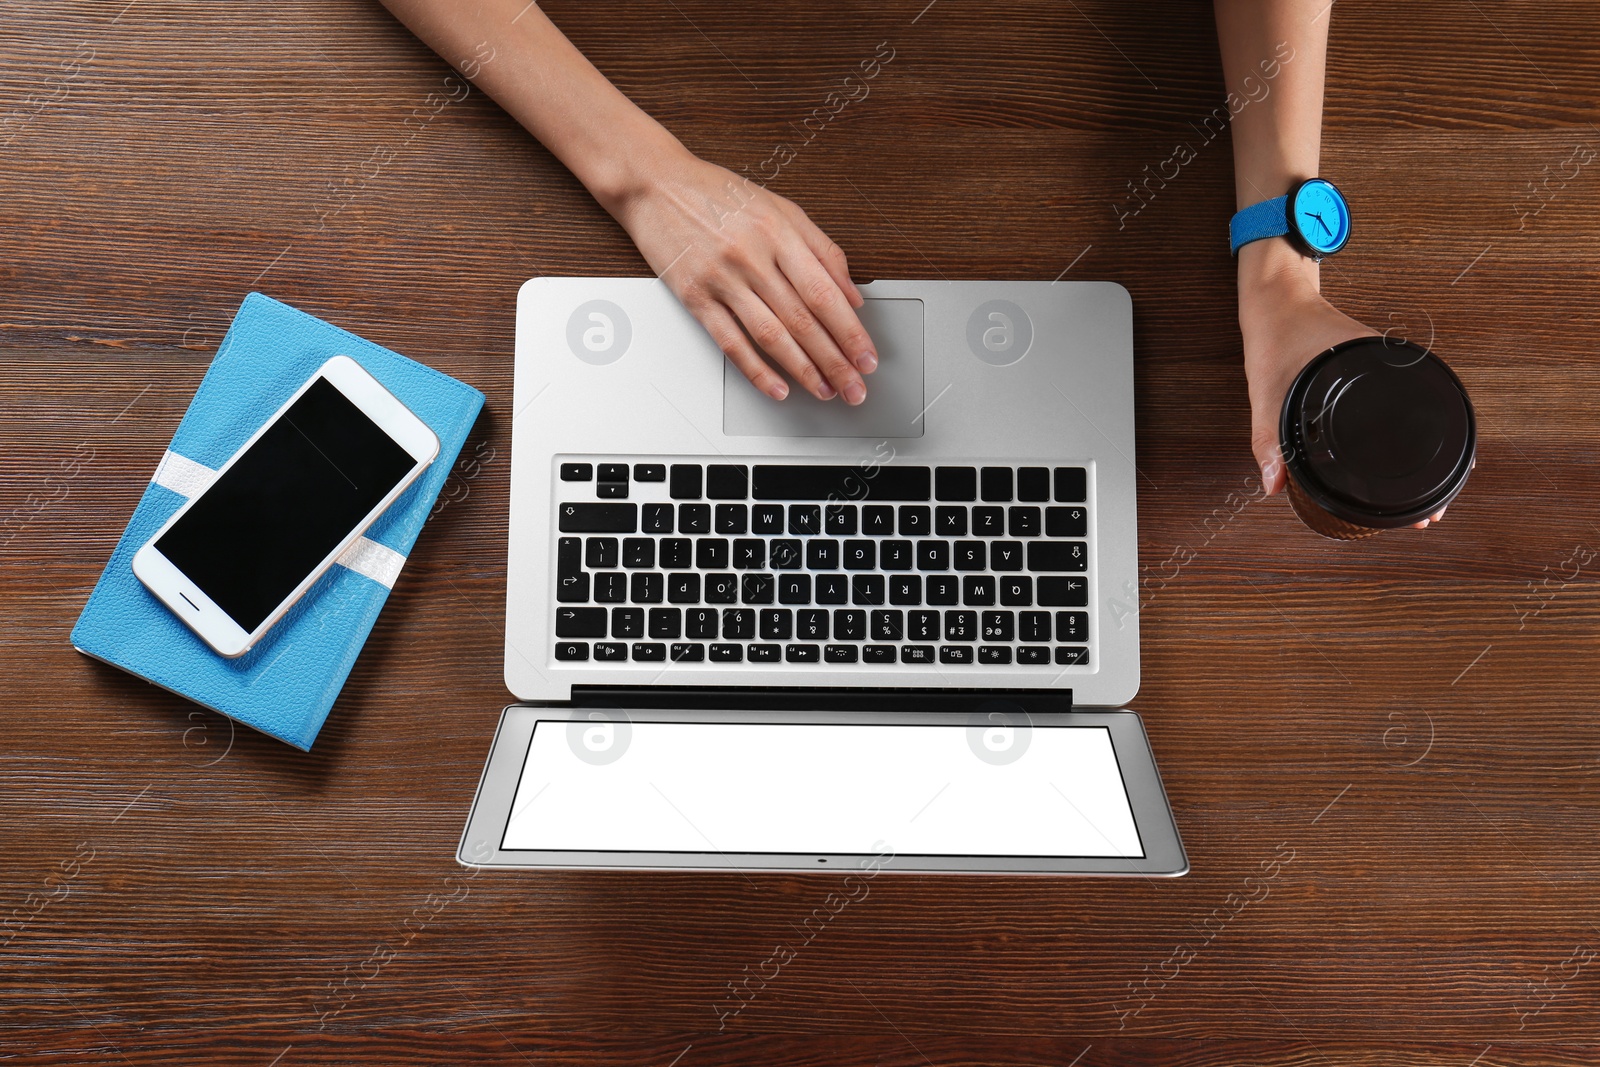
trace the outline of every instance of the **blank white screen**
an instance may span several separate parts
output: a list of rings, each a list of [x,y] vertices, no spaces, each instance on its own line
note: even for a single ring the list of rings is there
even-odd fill
[[[610,723],[542,720],[536,725],[501,846],[509,850],[880,855],[886,847],[898,855],[1143,857],[1143,852],[1108,730],[1103,727],[1034,727],[1008,734],[956,726],[729,723]],[[1007,763],[995,762],[1024,741],[1022,755]]]

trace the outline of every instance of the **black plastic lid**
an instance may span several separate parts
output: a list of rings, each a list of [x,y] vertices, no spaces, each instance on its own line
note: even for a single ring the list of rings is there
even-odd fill
[[[1308,497],[1336,518],[1370,528],[1395,528],[1422,520],[1449,503],[1463,487],[1475,457],[1475,418],[1468,395],[1453,371],[1436,355],[1410,342],[1367,337],[1344,342],[1319,355],[1300,372],[1286,398],[1279,429],[1288,471]]]

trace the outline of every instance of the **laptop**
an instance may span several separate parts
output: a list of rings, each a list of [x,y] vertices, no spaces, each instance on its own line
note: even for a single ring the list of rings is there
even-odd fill
[[[918,871],[1175,876],[1188,864],[1139,716],[1122,708],[1139,686],[1131,298],[1118,284],[880,279],[862,287],[861,318],[880,352],[864,405],[817,401],[798,387],[776,402],[749,385],[659,279],[534,278],[518,293],[505,656],[505,682],[519,702],[504,709],[457,855],[469,867]]]

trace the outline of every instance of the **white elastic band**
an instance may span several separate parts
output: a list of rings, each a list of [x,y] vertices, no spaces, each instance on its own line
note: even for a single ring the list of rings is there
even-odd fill
[[[392,589],[406,561],[406,556],[388,547],[363,536],[358,538],[335,562],[341,566]],[[192,498],[208,486],[216,472],[210,468],[169,450],[165,452],[151,481],[187,498]]]

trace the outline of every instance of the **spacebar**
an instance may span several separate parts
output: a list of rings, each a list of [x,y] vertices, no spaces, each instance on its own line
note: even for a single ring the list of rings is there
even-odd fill
[[[902,501],[925,501],[930,499],[931,476],[929,468],[924,466],[757,465],[753,467],[752,496],[759,500],[828,500],[851,501],[868,499]]]

